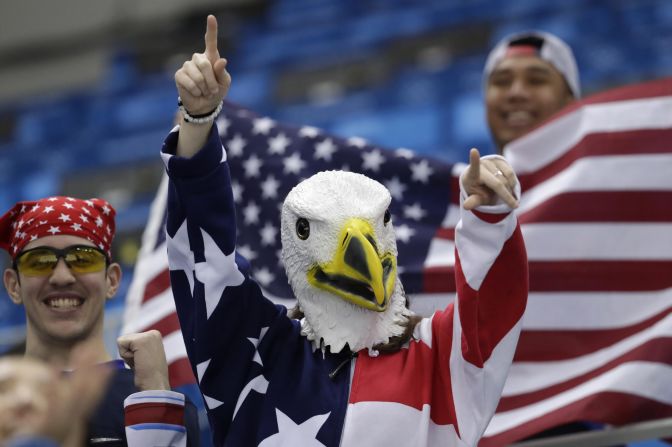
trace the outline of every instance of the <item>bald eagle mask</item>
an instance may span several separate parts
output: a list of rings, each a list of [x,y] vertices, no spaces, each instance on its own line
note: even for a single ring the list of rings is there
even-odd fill
[[[332,352],[340,352],[347,344],[352,351],[369,348],[402,334],[410,311],[406,308],[403,290],[397,275],[397,247],[389,209],[391,196],[383,185],[361,174],[339,171],[325,171],[317,174],[298,184],[288,195],[283,204],[281,219],[282,257],[290,285],[305,316],[302,322],[302,333],[317,346],[329,347]]]

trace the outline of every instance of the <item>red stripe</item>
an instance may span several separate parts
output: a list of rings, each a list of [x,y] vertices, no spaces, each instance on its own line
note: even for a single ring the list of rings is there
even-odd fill
[[[454,227],[448,228],[440,227],[442,228],[439,228],[436,234],[436,238],[441,239],[445,239],[449,240],[454,241],[455,228]]]
[[[558,361],[570,359],[589,354],[608,347],[618,342],[636,334],[652,326],[669,315],[672,308],[671,306],[663,311],[641,322],[625,327],[613,329],[573,330],[523,330],[520,337],[513,361],[522,362]]]
[[[572,389],[624,363],[635,361],[642,361],[657,362],[672,365],[672,350],[669,349],[672,338],[669,337],[650,340],[643,344],[606,363],[598,368],[569,380],[536,391],[513,396],[503,397],[500,401],[496,412],[508,411],[538,402],[561,393]],[[529,374],[534,374],[531,370]]]
[[[651,291],[664,289],[672,286],[672,261],[641,261],[636,261],[536,261],[530,263],[530,291],[541,292],[580,291]]]
[[[626,131],[588,134],[578,143],[553,162],[529,174],[520,175],[519,179],[523,191],[526,191],[562,171],[581,158],[591,156],[636,155],[665,153],[666,154],[672,153],[672,129],[639,129]]]
[[[143,403],[130,405],[125,408],[125,423],[126,427],[134,425],[149,423],[160,423],[184,426],[184,406],[168,403],[158,402],[156,403]]]
[[[668,417],[672,417],[672,406],[656,401],[634,395],[614,392],[600,392],[558,409],[495,436],[484,438],[478,443],[479,447],[500,447],[518,441],[547,429],[571,422],[586,421],[598,421],[609,424],[620,425],[633,423]]]
[[[552,119],[556,119],[561,116],[571,113],[587,104],[607,103],[611,102],[633,100],[645,99],[672,95],[672,77],[639,84],[626,86],[609,90],[605,92],[594,94],[586,98],[579,101],[575,101],[555,115]]]
[[[168,269],[164,269],[164,270],[154,277],[146,284],[142,302],[143,304],[158,295],[164,292],[170,288],[170,278]]]
[[[175,388],[189,384],[196,384],[197,382],[188,360],[185,356],[174,361],[168,365],[170,382],[171,388]]]
[[[423,275],[423,292],[428,293],[456,293],[455,270],[453,266],[439,266],[437,267],[429,267],[424,270]]]
[[[459,176],[452,175],[450,183],[450,203],[454,204],[459,205],[460,201],[460,191]]]
[[[158,330],[161,334],[164,337],[173,333],[177,331],[181,331],[178,317],[176,313],[177,312],[173,312],[157,322],[156,322],[142,330],[147,331],[153,329]]]
[[[529,264],[530,292],[564,292],[583,291],[587,292],[632,291],[653,291],[672,287],[672,261],[531,261]],[[423,273],[424,282],[422,290],[426,293],[452,293],[456,291],[453,266],[427,267]]]
[[[169,376],[171,387],[174,388],[187,384],[193,384],[197,382],[192,371],[188,358],[183,357],[174,361],[168,365],[169,369]],[[177,313],[173,312],[144,330],[156,329],[161,333],[163,337],[173,333],[182,331],[178,320]]]
[[[546,222],[672,222],[672,191],[592,191],[588,192],[570,192],[557,195],[519,216],[520,224]]]

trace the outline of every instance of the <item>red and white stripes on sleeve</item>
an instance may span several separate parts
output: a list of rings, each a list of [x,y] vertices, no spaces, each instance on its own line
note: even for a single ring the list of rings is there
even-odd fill
[[[186,447],[187,434],[184,424],[184,412],[185,398],[181,393],[165,390],[140,391],[130,395],[124,400],[126,433],[128,445],[141,447],[152,446]]]

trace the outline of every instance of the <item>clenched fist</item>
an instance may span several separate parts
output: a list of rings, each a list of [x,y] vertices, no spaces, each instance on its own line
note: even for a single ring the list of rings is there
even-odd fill
[[[170,390],[167,361],[166,358],[161,333],[156,330],[151,330],[146,332],[123,335],[117,339],[117,343],[120,356],[129,366],[134,372],[134,382],[137,388],[142,391],[153,390]]]

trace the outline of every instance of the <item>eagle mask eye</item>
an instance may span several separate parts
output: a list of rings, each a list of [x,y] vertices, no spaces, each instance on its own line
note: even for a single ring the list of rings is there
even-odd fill
[[[388,208],[385,212],[384,217],[384,225],[386,225],[390,222],[391,218],[391,214],[389,209]]]
[[[310,233],[310,226],[308,220],[304,218],[299,218],[296,222],[296,233],[298,237],[302,240],[306,240],[309,237]]]

